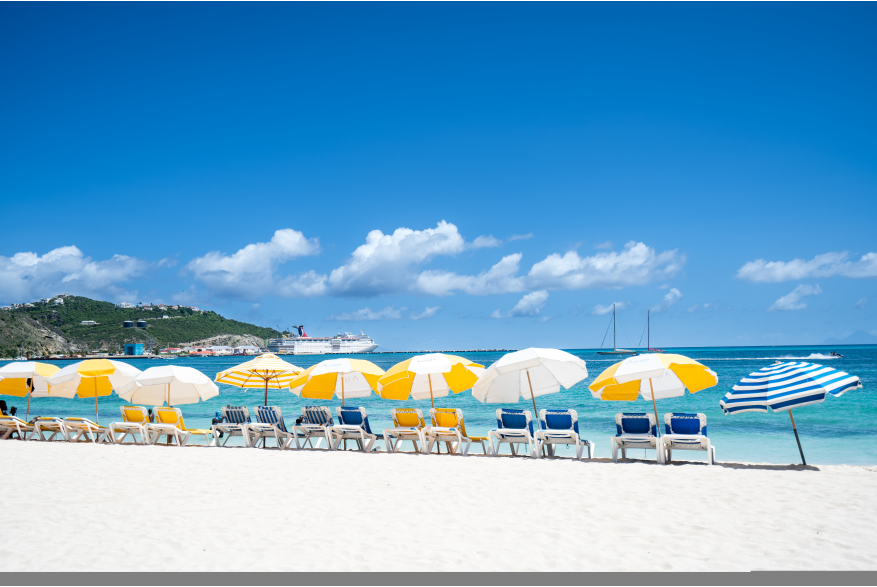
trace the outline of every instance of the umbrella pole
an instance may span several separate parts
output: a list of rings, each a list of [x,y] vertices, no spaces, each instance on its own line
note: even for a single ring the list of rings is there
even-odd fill
[[[656,421],[656,430],[659,440],[660,438],[660,424],[656,407],[656,402],[654,394],[653,383],[651,378],[649,378],[650,387],[653,404],[653,408]],[[656,451],[660,451],[661,447],[656,446]],[[658,442],[656,439],[656,444]]]
[[[28,398],[26,414],[26,419],[24,420],[28,421],[29,415],[29,410],[32,394],[34,390],[33,380],[31,378],[31,385],[30,390],[28,394]]]
[[[538,422],[539,416],[538,411],[536,405],[534,393],[532,388],[532,384],[529,372],[529,370],[525,370],[528,379],[528,383],[531,394],[531,399],[533,404],[534,412],[534,416]]]
[[[341,378],[342,394],[342,407],[346,406],[345,405],[345,395],[344,384],[343,373],[340,373],[339,376]],[[346,437],[344,440],[344,449],[346,452]]]
[[[804,456],[802,448],[799,437],[794,420],[791,409],[789,409],[789,413],[792,425],[796,440],[802,460],[804,466],[806,466],[806,460]]]
[[[268,391],[268,380],[266,377],[265,382],[265,391],[264,402],[264,406],[267,407]]]
[[[96,418],[94,423],[99,424],[98,407],[98,394],[97,377],[95,377],[94,380],[95,414]]]
[[[166,389],[166,399],[167,407],[171,409],[171,405],[169,399],[169,384],[168,382]],[[171,437],[170,435],[166,435],[166,444],[169,445],[171,444]]]
[[[430,396],[432,408],[434,411],[435,407],[434,402],[433,392],[431,384],[431,374],[428,374],[428,381],[430,392]],[[440,455],[441,454],[440,447],[440,443],[436,442],[437,451]]]

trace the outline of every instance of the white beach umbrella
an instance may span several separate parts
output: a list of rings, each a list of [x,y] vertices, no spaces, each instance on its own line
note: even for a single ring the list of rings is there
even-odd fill
[[[159,366],[145,370],[127,384],[116,390],[119,396],[129,402],[155,406],[160,406],[166,403],[168,407],[175,405],[196,403],[201,400],[206,400],[218,395],[219,391],[218,387],[208,376],[193,368],[177,366]]]
[[[48,397],[79,398],[94,397],[95,401],[95,416],[98,420],[98,397],[111,395],[113,389],[117,390],[129,382],[142,372],[128,363],[106,359],[89,359],[62,368],[48,379]]]
[[[516,403],[521,398],[530,398],[534,408],[534,418],[539,418],[534,397],[559,392],[561,386],[567,389],[588,377],[585,360],[561,350],[546,348],[529,348],[507,354],[487,368],[472,388],[473,397],[484,403]]]

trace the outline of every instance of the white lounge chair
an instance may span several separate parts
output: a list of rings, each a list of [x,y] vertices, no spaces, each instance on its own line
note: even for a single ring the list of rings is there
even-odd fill
[[[148,425],[149,444],[156,444],[163,435],[169,442],[172,437],[180,447],[186,446],[192,435],[203,436],[209,446],[214,446],[215,442],[210,438],[213,430],[197,429],[186,429],[182,414],[179,408],[156,407],[154,411],[155,422]]]
[[[360,407],[336,407],[336,414],[339,420],[339,424],[328,426],[329,436],[332,442],[331,449],[336,451],[343,440],[354,440],[357,444],[360,451],[371,452],[373,446],[378,439],[384,440],[383,434],[376,434],[371,431],[366,410]]]
[[[50,441],[54,440],[57,435],[61,437],[57,440],[69,441],[70,437],[66,424],[62,418],[54,417],[39,417],[34,419],[33,423],[34,429],[30,436],[30,440]],[[47,433],[51,435],[47,439],[45,436]]]
[[[104,443],[109,444],[113,443],[114,437],[111,433],[111,429],[97,424],[89,419],[76,417],[69,417],[64,419],[68,432],[68,439],[72,442],[91,442],[98,444]]]
[[[576,410],[553,410],[543,409],[539,411],[540,429],[535,432],[537,458],[541,458],[543,446],[547,451],[549,456],[555,456],[555,445],[570,445],[576,448],[576,459],[581,460],[585,447],[588,451],[588,459],[593,459],[593,443],[580,437]]]
[[[665,454],[665,462],[671,462],[672,450],[688,450],[707,451],[708,465],[713,465],[715,461],[715,449],[707,435],[707,419],[705,415],[700,413],[667,413],[664,417],[665,428],[666,434],[661,438]]]
[[[147,427],[150,422],[149,415],[147,409],[141,406],[121,406],[120,411],[123,418],[123,422],[117,422],[111,423],[108,427],[113,438],[114,444],[138,444],[145,445],[148,441]],[[124,442],[128,435],[131,435],[133,442],[128,443]]]
[[[441,442],[445,442],[449,453],[453,454],[459,449],[462,456],[467,456],[473,442],[480,444],[485,455],[491,454],[489,441],[489,437],[471,436],[467,434],[462,410],[457,408],[430,408],[430,414],[432,425],[424,429],[423,433],[425,439],[428,443],[425,453],[431,453],[433,446],[437,446]]]
[[[501,408],[496,410],[497,428],[489,432],[490,443],[493,456],[499,456],[499,448],[502,443],[509,444],[512,456],[516,456],[515,445],[526,444],[529,452],[529,456],[536,457],[536,445],[531,414],[530,410],[505,409]]]
[[[263,447],[267,446],[267,438],[274,437],[279,449],[290,449],[293,443],[299,448],[298,438],[294,426],[290,433],[284,422],[280,408],[275,406],[255,406],[255,411],[257,422],[245,425],[246,441],[248,446],[256,447],[260,439],[263,441]]]
[[[302,409],[302,422],[295,424],[295,432],[300,441],[306,442],[313,448],[319,448],[324,438],[327,442],[327,446],[326,450],[331,450],[331,439],[329,435],[328,427],[334,424],[329,408],[322,406],[304,406]],[[316,445],[312,443],[312,439],[317,439]]]
[[[400,444],[404,441],[412,442],[415,452],[427,452],[427,448],[424,433],[426,427],[422,411],[416,408],[392,408],[390,412],[395,427],[383,430],[383,435],[388,452],[398,452]]]
[[[7,415],[0,415],[0,440],[10,439],[13,434],[17,434],[19,440],[26,440],[30,434],[34,432],[34,426],[26,422],[15,416]]]
[[[246,407],[237,407],[229,405],[221,409],[222,417],[223,422],[214,423],[211,429],[216,446],[225,446],[230,439],[236,436],[241,437],[244,441],[245,446],[249,446],[249,437],[246,428],[252,422],[248,411]],[[226,436],[224,442],[218,442],[222,436]]]
[[[623,458],[627,458],[627,449],[635,449],[656,450],[656,459],[658,463],[663,463],[663,445],[659,442],[655,417],[652,413],[620,413],[615,416],[617,435],[611,438],[612,446],[612,458],[615,463],[618,459],[617,455],[619,448]]]

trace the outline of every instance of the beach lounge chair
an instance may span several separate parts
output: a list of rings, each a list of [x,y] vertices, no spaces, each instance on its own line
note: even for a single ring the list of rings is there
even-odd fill
[[[491,454],[489,441],[488,437],[471,437],[467,435],[462,410],[455,408],[431,408],[430,413],[432,425],[423,430],[424,438],[428,443],[425,453],[431,453],[433,446],[440,442],[445,442],[449,453],[454,453],[460,448],[462,456],[467,456],[473,441],[480,444],[485,455]]]
[[[110,428],[101,426],[86,418],[69,417],[64,419],[65,424],[68,432],[68,438],[70,442],[87,442],[112,444],[114,439]]]
[[[673,450],[692,450],[707,451],[708,465],[713,465],[715,461],[715,449],[707,436],[707,419],[705,415],[700,413],[668,413],[664,415],[665,430],[666,434],[661,438],[665,454],[665,462],[670,462]]]
[[[179,408],[156,407],[154,411],[155,422],[149,424],[147,428],[149,439],[149,444],[156,444],[161,436],[165,436],[168,441],[174,437],[178,446],[186,446],[192,435],[203,436],[210,446],[215,446],[215,440],[208,437],[212,435],[212,430],[198,429],[187,429],[184,423],[183,417]]]
[[[289,449],[293,443],[299,448],[298,440],[294,426],[291,432],[286,428],[280,408],[275,406],[255,406],[255,411],[257,422],[245,425],[246,443],[252,447],[256,447],[260,439],[263,441],[263,447],[267,446],[267,438],[274,437],[279,449]]]
[[[53,441],[57,435],[61,437],[57,440],[70,441],[69,433],[66,424],[62,418],[54,417],[38,417],[33,420],[34,431],[30,435],[30,440],[38,439],[42,441]],[[51,434],[48,438],[44,437],[47,433]]]
[[[537,458],[541,457],[543,447],[547,448],[548,456],[555,456],[555,445],[571,445],[576,447],[576,459],[581,460],[584,449],[588,450],[588,458],[592,459],[594,450],[593,443],[580,437],[576,410],[551,410],[543,409],[539,411],[540,428],[535,434]]]
[[[0,440],[10,439],[13,434],[17,434],[19,440],[26,440],[29,434],[33,433],[34,426],[12,415],[2,415],[0,418]]]
[[[611,438],[613,462],[617,462],[617,453],[621,448],[622,458],[627,458],[626,453],[627,449],[637,449],[656,450],[656,459],[658,463],[663,463],[663,446],[658,442],[656,421],[653,413],[620,413],[615,416],[617,435]]]
[[[139,406],[121,406],[120,411],[124,421],[111,423],[108,427],[114,443],[119,444],[147,444],[148,438],[148,434],[146,428],[150,421],[149,415],[146,408]],[[134,442],[125,443],[124,440],[130,434]]]
[[[536,445],[531,412],[528,410],[506,409],[501,408],[496,410],[497,429],[489,431],[493,456],[499,456],[499,446],[504,443],[509,444],[512,455],[516,457],[515,444],[526,444],[529,451],[529,456],[536,457]]]
[[[390,410],[394,426],[383,431],[387,452],[397,452],[402,441],[411,441],[414,447],[415,452],[426,452],[426,443],[424,434],[425,424],[422,411],[416,408],[395,408]]]
[[[238,436],[243,438],[245,446],[249,446],[249,437],[245,429],[251,422],[250,416],[246,407],[236,407],[228,405],[221,410],[222,418],[223,422],[214,423],[211,429],[216,446],[225,446],[230,439],[234,436]],[[225,440],[220,444],[219,440],[221,436],[226,436]]]
[[[336,414],[339,420],[339,424],[328,427],[329,435],[332,441],[331,450],[337,450],[342,440],[354,440],[362,452],[371,452],[373,445],[379,439],[383,441],[384,437],[382,433],[378,434],[371,431],[366,410],[360,407],[336,407]]]
[[[306,442],[313,448],[318,448],[324,438],[327,442],[327,450],[331,450],[331,439],[328,431],[328,427],[334,424],[329,408],[324,406],[304,406],[302,409],[302,421],[295,424],[295,433],[300,441]],[[314,438],[318,439],[315,445],[311,442]]]

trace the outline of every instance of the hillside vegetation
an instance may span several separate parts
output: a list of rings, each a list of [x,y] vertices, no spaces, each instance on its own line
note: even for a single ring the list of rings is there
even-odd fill
[[[189,308],[169,309],[118,308],[112,303],[76,296],[66,296],[63,305],[37,304],[33,307],[0,311],[0,357],[19,353],[8,349],[22,345],[33,354],[104,350],[114,352],[120,351],[124,343],[152,343],[155,347],[180,346],[195,341],[226,335],[249,335],[262,340],[281,335],[275,330],[225,318],[213,311],[196,311]],[[147,320],[148,328],[122,328],[125,320]],[[80,325],[85,320],[93,320],[99,324],[91,326]]]

